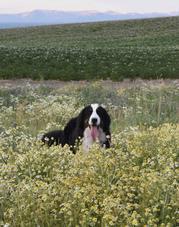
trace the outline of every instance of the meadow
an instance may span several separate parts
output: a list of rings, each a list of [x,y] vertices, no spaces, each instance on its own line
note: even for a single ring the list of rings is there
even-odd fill
[[[179,17],[171,17],[169,18],[163,18],[140,20],[95,23],[42,26],[29,28],[3,29],[0,30],[0,79],[24,78],[41,79],[77,80],[84,79],[89,80],[104,79],[121,80],[127,78],[133,79],[138,78],[148,79],[171,78],[179,78]]]
[[[23,227],[30,226],[149,226],[173,227],[179,225],[179,84],[177,80],[169,83],[151,83],[145,82],[140,86],[123,87],[103,86],[101,81],[89,84],[73,85],[67,85],[61,88],[53,88],[45,86],[34,87],[28,84],[22,87],[0,89],[0,213],[0,226],[19,226]],[[48,148],[42,145],[38,139],[39,135],[49,130],[62,128],[71,116],[77,115],[84,105],[96,102],[104,104],[112,117],[112,147],[106,150],[94,145],[88,154],[84,154],[81,148],[75,156],[70,152],[68,147],[55,147]]]

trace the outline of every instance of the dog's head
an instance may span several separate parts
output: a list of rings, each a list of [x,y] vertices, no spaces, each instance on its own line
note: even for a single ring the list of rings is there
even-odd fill
[[[109,130],[110,122],[110,118],[107,112],[103,107],[98,104],[92,104],[88,106],[87,106],[83,109],[79,115],[78,120],[79,118],[79,126],[83,131],[87,128],[89,128],[91,130],[91,134],[93,138],[97,137],[97,135],[99,131],[100,127],[105,132],[107,132]]]

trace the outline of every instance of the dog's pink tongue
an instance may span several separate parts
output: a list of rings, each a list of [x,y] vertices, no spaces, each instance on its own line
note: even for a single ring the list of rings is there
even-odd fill
[[[95,140],[96,140],[98,136],[98,131],[97,127],[93,126],[92,128],[91,126],[91,135],[94,141]]]

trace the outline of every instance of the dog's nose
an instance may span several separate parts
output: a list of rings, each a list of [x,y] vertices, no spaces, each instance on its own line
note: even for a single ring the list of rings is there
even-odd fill
[[[97,118],[92,118],[91,120],[93,125],[95,125],[97,122]]]

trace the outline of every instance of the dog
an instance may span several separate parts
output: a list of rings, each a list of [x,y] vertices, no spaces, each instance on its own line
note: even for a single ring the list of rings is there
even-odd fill
[[[68,144],[73,152],[74,153],[76,153],[76,148],[74,148],[79,146],[80,141],[82,141],[82,146],[84,151],[89,151],[89,150],[93,143],[98,142],[100,143],[101,147],[109,148],[110,147],[111,139],[110,127],[111,121],[110,117],[106,110],[101,106],[98,104],[92,104],[87,106],[80,112],[80,113],[77,117],[70,119],[68,123],[66,125],[63,130],[58,130],[49,132],[43,135],[42,139],[43,143],[47,144],[48,146],[55,145],[61,145],[62,147],[66,144]]]

